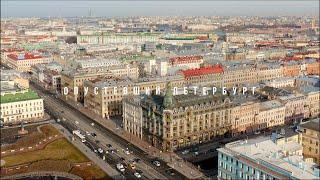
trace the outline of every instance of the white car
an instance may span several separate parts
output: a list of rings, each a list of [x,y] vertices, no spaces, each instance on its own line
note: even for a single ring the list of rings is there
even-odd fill
[[[119,162],[116,166],[117,168],[120,172],[124,172],[125,170],[124,166],[120,163]]]
[[[103,153],[103,149],[102,148],[98,148],[98,152],[102,154]]]
[[[130,155],[130,154],[129,150],[126,150],[124,151],[126,155]]]
[[[140,178],[141,178],[141,175],[137,172],[135,172],[134,175],[135,177]]]
[[[154,161],[153,164],[158,167],[160,167],[160,165],[161,165],[159,161]]]
[[[262,132],[258,131],[255,131],[254,134],[256,135],[258,135]]]
[[[188,154],[189,152],[189,150],[185,150],[181,153],[184,155]]]

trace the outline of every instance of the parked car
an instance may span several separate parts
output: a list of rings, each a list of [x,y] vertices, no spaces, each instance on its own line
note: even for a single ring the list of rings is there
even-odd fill
[[[141,178],[141,174],[137,172],[135,172],[134,175],[135,177],[140,178]]]
[[[103,153],[103,149],[102,148],[98,148],[98,152],[102,154]]]
[[[111,144],[107,144],[106,145],[108,148],[112,148],[112,145]]]
[[[124,172],[125,170],[124,166],[122,165],[124,164],[119,163],[116,165],[117,169],[121,172]]]
[[[133,170],[135,170],[135,168],[136,168],[134,164],[129,164],[129,166],[128,167]]]
[[[135,158],[133,159],[136,163],[140,163],[141,161],[141,159],[139,158]]]
[[[189,150],[185,150],[181,153],[184,155],[188,154],[189,152]]]
[[[175,174],[173,170],[173,169],[170,168],[170,169],[165,170],[165,173],[171,176],[174,176]]]
[[[160,165],[160,162],[156,160],[157,161],[153,161],[153,164],[158,167],[160,167],[161,163]]]

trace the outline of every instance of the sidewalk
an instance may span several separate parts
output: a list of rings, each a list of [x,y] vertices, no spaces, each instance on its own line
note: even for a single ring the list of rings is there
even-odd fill
[[[92,152],[89,148],[79,141],[75,140],[75,141],[70,140],[70,137],[72,137],[72,133],[71,135],[65,128],[58,124],[53,124],[66,139],[70,142],[78,149],[84,154],[93,162],[96,164],[113,179],[124,179],[119,172],[106,163]]]
[[[148,143],[129,133],[121,129],[117,129],[116,125],[112,120],[108,120],[101,117],[96,114],[85,108],[81,105],[77,105],[73,102],[68,101],[64,101],[66,102],[70,105],[89,117],[118,135],[132,143],[134,145],[141,148],[143,150],[150,155],[157,157],[161,157],[168,165],[169,166],[173,168],[185,176],[189,179],[204,179],[205,175],[197,169],[194,165],[190,163],[185,161],[176,154],[172,152],[162,152],[158,149],[152,146]]]

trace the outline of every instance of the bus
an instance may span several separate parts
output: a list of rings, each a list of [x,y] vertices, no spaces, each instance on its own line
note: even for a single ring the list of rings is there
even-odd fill
[[[85,142],[86,142],[85,136],[82,134],[81,134],[80,130],[75,130],[74,129],[73,134],[77,136],[82,140],[80,141],[84,143]]]

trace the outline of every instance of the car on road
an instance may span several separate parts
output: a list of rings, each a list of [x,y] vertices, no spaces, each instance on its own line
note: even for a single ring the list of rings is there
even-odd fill
[[[171,176],[174,176],[175,174],[175,173],[172,168],[168,168],[170,169],[165,170],[165,173]]]
[[[122,151],[127,155],[130,155],[130,152],[128,148]]]
[[[188,154],[190,152],[187,148],[187,150],[185,150],[181,153],[184,155]]]
[[[262,132],[258,131],[255,131],[254,134],[256,135],[258,135]]]
[[[98,148],[98,151],[101,155],[103,153],[103,149],[102,148]]]
[[[125,161],[125,158],[121,157],[120,158],[121,161]]]
[[[98,136],[97,135],[97,134],[93,132],[93,133],[90,134],[94,137]]]
[[[116,165],[117,169],[121,172],[124,172],[125,170],[124,166],[122,165],[124,164],[119,163]]]
[[[112,148],[112,145],[111,144],[107,144],[106,145],[108,148]]]
[[[137,163],[140,163],[141,161],[141,159],[139,158],[134,158],[133,161]]]
[[[140,178],[141,178],[141,174],[137,172],[135,172],[134,175],[135,177]]]
[[[161,165],[159,161],[155,160],[154,162],[153,160],[153,164],[158,167],[160,167],[160,165]]]
[[[136,161],[134,159],[132,159],[128,161],[130,162],[128,163],[136,164]]]
[[[136,168],[134,164],[129,164],[128,167],[133,170],[137,169]]]

